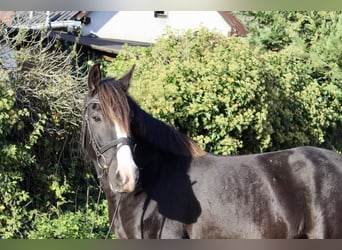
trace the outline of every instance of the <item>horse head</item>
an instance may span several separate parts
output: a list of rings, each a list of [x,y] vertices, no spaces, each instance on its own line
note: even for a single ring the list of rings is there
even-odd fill
[[[113,192],[132,192],[135,188],[139,173],[133,158],[132,149],[133,142],[130,136],[130,110],[127,98],[127,93],[134,70],[134,65],[127,73],[117,80],[113,78],[102,78],[100,67],[97,63],[90,69],[88,77],[88,93],[85,98],[83,126],[82,145],[85,153],[93,162],[101,182],[107,184]]]

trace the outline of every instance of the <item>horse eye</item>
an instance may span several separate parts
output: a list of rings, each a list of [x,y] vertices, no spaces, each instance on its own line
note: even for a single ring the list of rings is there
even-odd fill
[[[98,116],[94,116],[93,119],[95,122],[100,122],[101,120],[102,119]]]

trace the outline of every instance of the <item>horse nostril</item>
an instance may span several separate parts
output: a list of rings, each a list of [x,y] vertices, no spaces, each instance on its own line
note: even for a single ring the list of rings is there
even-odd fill
[[[117,172],[115,177],[117,182],[120,183],[122,183],[122,178],[120,172]]]
[[[117,172],[115,177],[118,184],[123,185],[125,184],[125,179],[127,179],[123,177],[119,171]]]

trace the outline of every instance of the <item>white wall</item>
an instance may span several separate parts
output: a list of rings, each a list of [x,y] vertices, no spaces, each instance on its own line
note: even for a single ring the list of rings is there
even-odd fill
[[[170,26],[171,28],[184,30],[197,28],[203,26],[211,30],[215,30],[224,34],[227,35],[230,30],[230,26],[228,25],[217,11],[169,11],[167,17],[162,17],[154,18],[154,11],[121,11],[117,12],[92,12],[88,15],[91,19],[91,24],[83,28],[83,36],[93,32],[101,38],[107,38],[146,42],[154,42],[156,38],[165,33],[166,27]]]

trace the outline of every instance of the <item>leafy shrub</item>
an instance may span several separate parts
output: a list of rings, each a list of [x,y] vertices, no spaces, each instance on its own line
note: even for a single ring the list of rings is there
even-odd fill
[[[246,39],[237,37],[227,38],[218,34],[202,29],[178,34],[170,31],[165,38],[161,38],[152,48],[126,48],[116,60],[106,66],[107,73],[115,76],[121,74],[134,63],[138,65],[131,90],[132,96],[149,112],[154,116],[173,125],[197,141],[208,151],[220,154],[246,153],[266,151],[302,145],[324,145],[331,148],[340,149],[340,145],[328,140],[331,132],[336,131],[341,123],[341,93],[338,83],[328,78],[324,80],[315,78],[313,73],[314,68],[310,63],[310,55],[296,46],[288,46],[278,52],[263,50],[258,46],[251,45]]]
[[[311,131],[318,140],[314,139],[304,139],[306,143],[312,143],[335,149],[341,151],[342,145],[338,138],[342,135],[341,112],[339,106],[341,102],[342,93],[342,45],[341,41],[342,37],[342,11],[282,11],[276,12],[262,11],[260,12],[241,12],[242,16],[247,16],[246,22],[249,32],[249,41],[264,50],[285,50],[279,52],[285,54],[295,54],[294,57],[298,58],[298,62],[292,60],[293,64],[292,68],[298,69],[302,68],[302,72],[298,74],[298,77],[305,77],[306,79],[294,81],[298,87],[302,87],[301,94],[303,99],[298,101],[298,105],[302,102],[308,112],[299,112],[299,115],[303,115],[310,120],[311,125],[307,129]],[[283,66],[288,67],[287,61]],[[301,129],[293,127],[298,131]],[[279,46],[273,44],[283,44]]]
[[[14,126],[22,126],[22,124],[17,124],[19,120],[28,116],[28,109],[16,110],[13,107],[15,103],[15,93],[9,84],[5,82],[0,84],[0,156],[1,160],[0,169],[0,234],[2,238],[25,237],[25,232],[27,229],[27,223],[31,218],[30,212],[26,210],[26,207],[30,205],[31,201],[28,192],[17,187],[23,182],[24,175],[20,168],[20,166],[26,163],[32,163],[34,160],[33,156],[26,150],[24,145],[11,142],[9,138],[13,130]],[[2,72],[5,80],[7,77],[6,72]]]
[[[63,50],[53,41],[49,41],[40,34],[31,34],[31,38],[27,39],[27,33],[13,34],[4,32],[2,38],[0,47],[12,53],[2,53],[1,57],[4,63],[0,69],[1,80],[0,89],[0,238],[71,238],[102,237],[108,226],[108,218],[102,200],[99,209],[100,215],[94,223],[94,234],[90,236],[92,222],[91,218],[94,214],[94,209],[91,204],[97,204],[97,183],[94,178],[94,171],[79,153],[79,134],[82,117],[83,98],[86,90],[85,77],[81,72],[85,70],[74,65],[78,56],[74,50],[69,51]]]
[[[101,239],[105,239],[108,229],[108,206],[106,200],[102,199],[101,203],[92,203],[91,207],[88,203],[85,209],[78,209],[74,211],[70,210],[62,210],[60,206],[56,206],[50,205],[47,211],[42,213],[37,211],[34,214],[28,238],[37,239]]]

